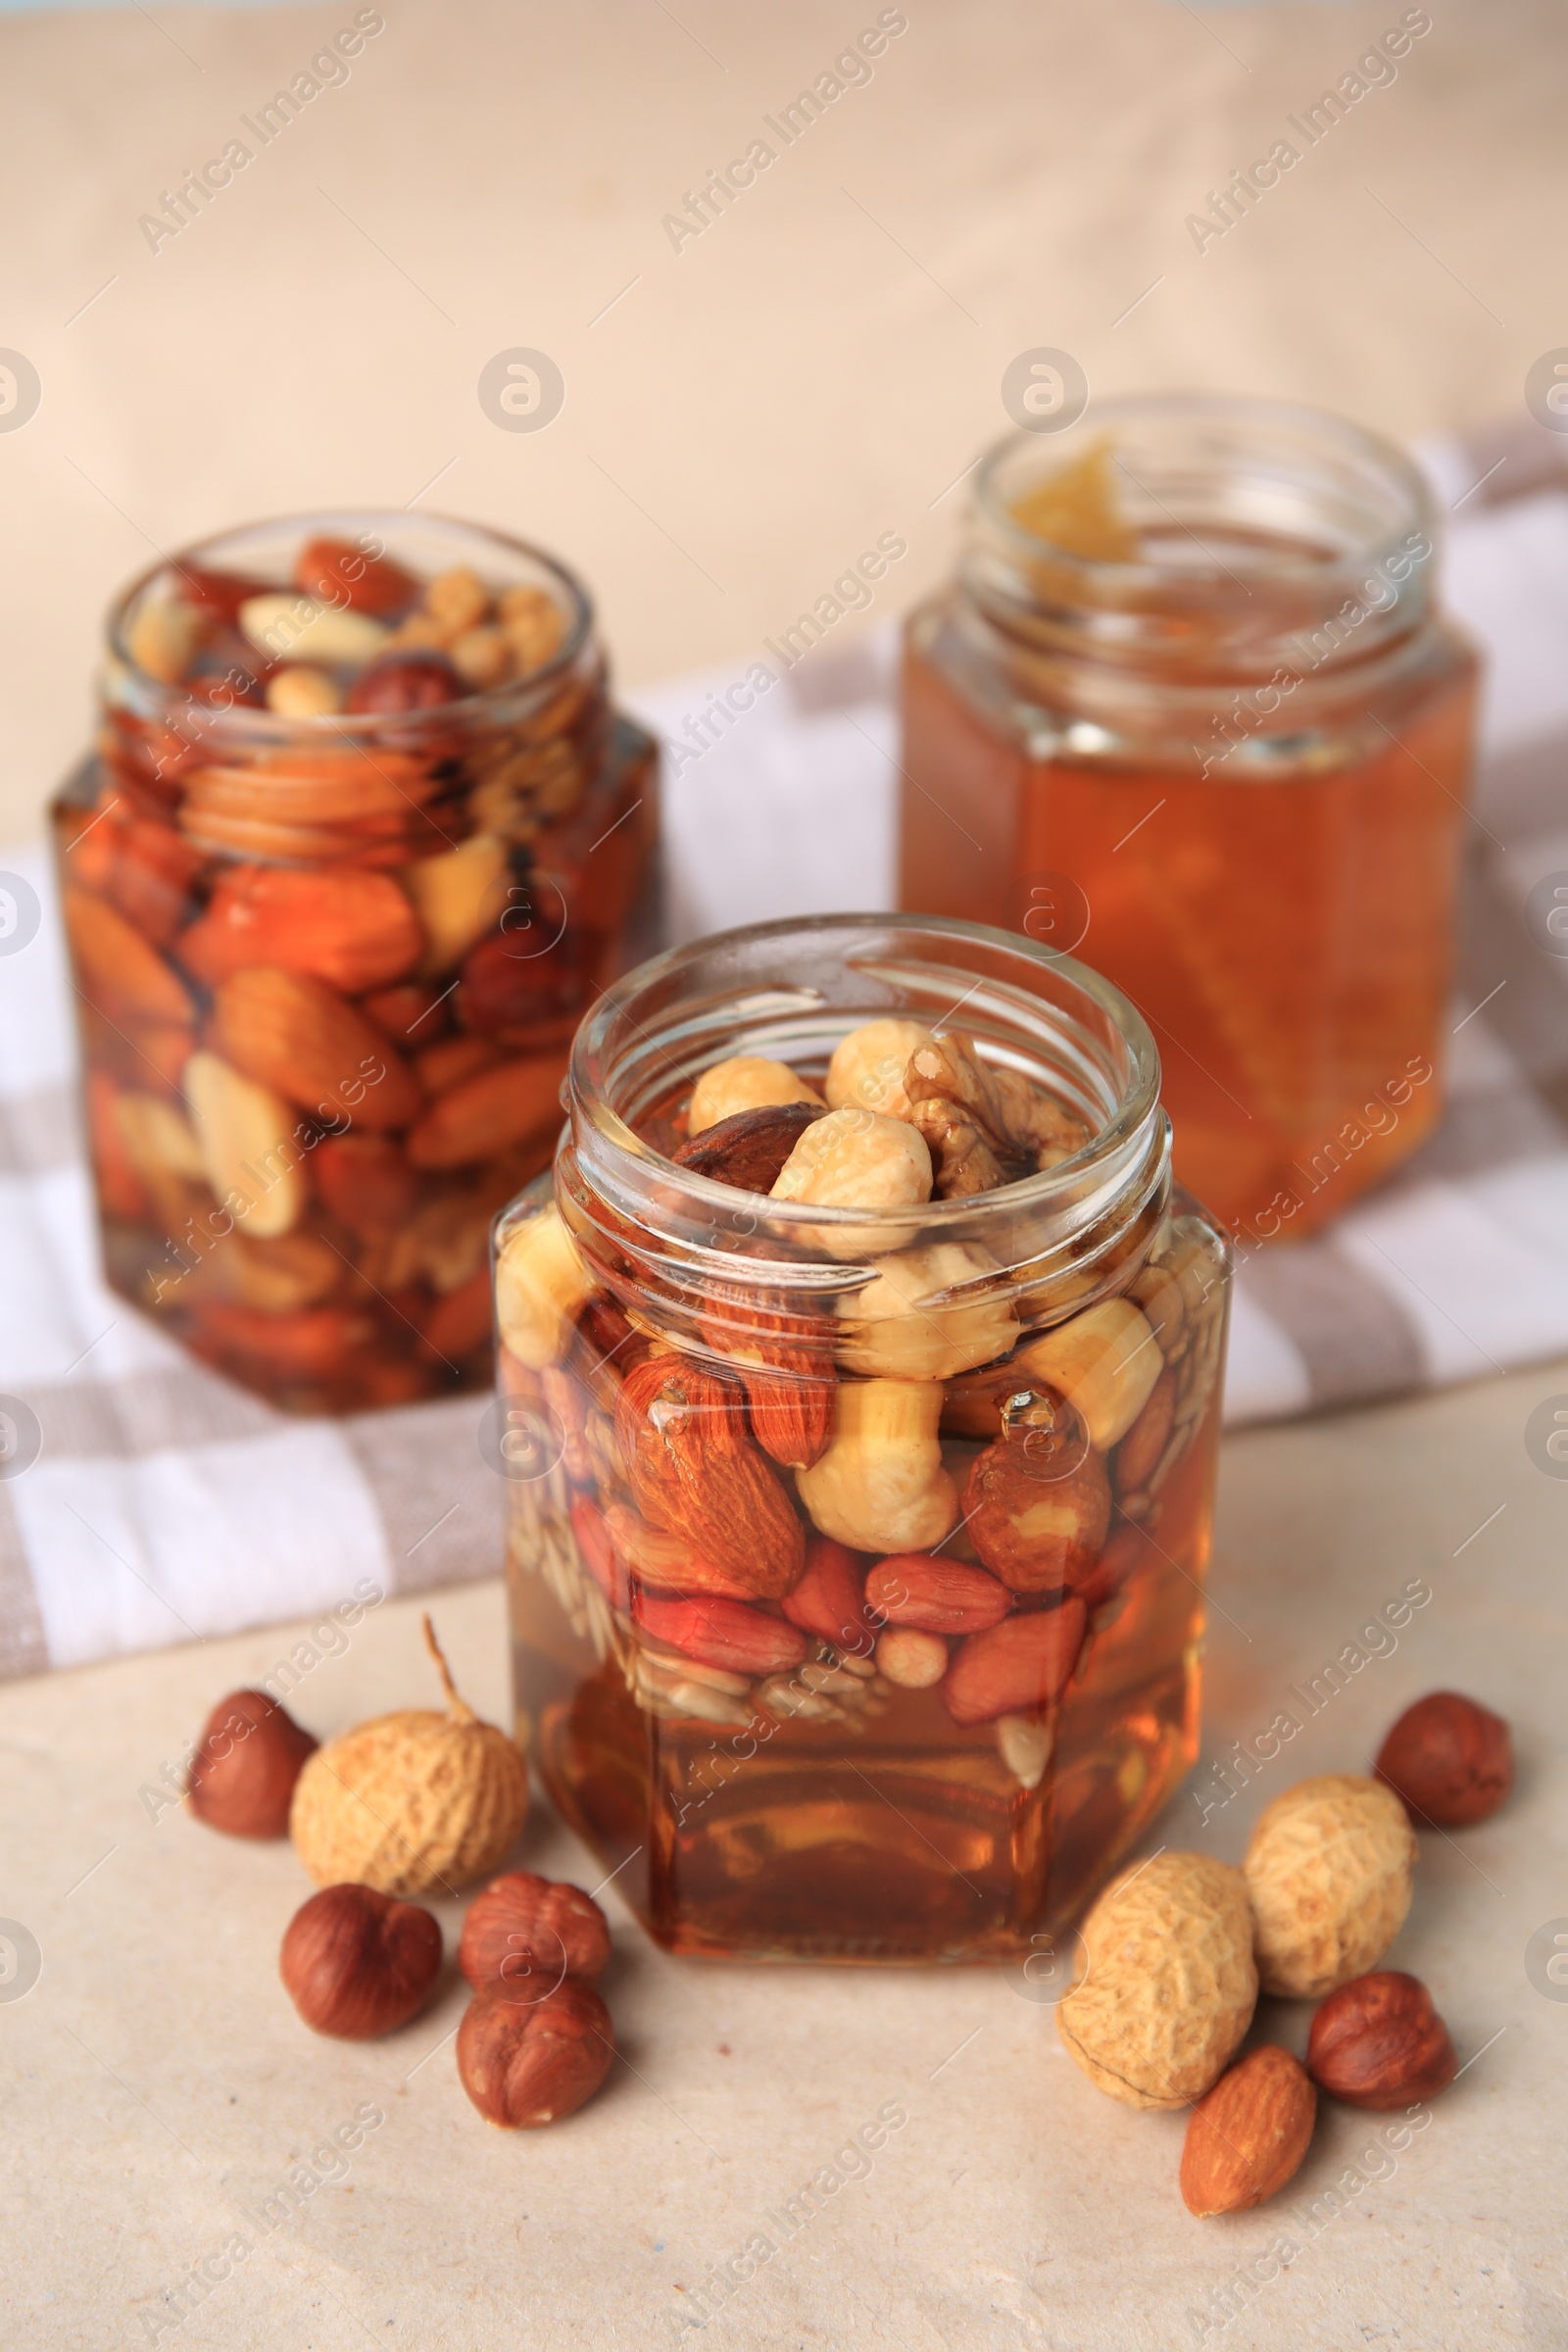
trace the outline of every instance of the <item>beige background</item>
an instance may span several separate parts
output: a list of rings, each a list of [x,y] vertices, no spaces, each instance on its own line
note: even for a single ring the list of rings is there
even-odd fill
[[[387,31],[196,223],[154,257],[135,220],[296,70],[352,9],[192,12],[153,9],[0,24],[0,141],[8,249],[0,332],[43,376],[40,413],[0,446],[9,562],[0,569],[4,833],[21,835],[84,735],[86,678],[105,598],[160,549],[250,514],[336,501],[424,502],[537,535],[586,572],[628,681],[750,653],[886,528],[910,540],[889,610],[947,568],[961,493],[941,494],[1002,424],[1000,373],[1029,344],[1074,351],[1098,387],[1218,383],[1319,400],[1404,434],[1516,414],[1527,365],[1562,340],[1564,19],[1554,6],[1434,7],[1433,33],[1236,233],[1199,258],[1182,220],[1400,13],[1397,7],[910,6],[908,32],[727,218],[677,257],[659,220],[876,14],[822,5],[389,7]],[[1247,1735],[1411,1575],[1435,1600],[1304,1737],[1291,1770],[1361,1765],[1394,1713],[1424,1688],[1458,1681],[1515,1717],[1524,1766],[1516,1805],[1456,1844],[1428,1839],[1416,1908],[1395,1956],[1430,1979],[1470,2067],[1420,2140],[1217,2335],[1191,2318],[1334,2180],[1369,2135],[1338,2109],[1282,2209],[1200,2227],[1174,2194],[1181,2126],[1100,2100],[1059,2053],[1049,2015],[999,1973],[696,1971],[656,1954],[623,1920],[608,1987],[628,2057],[596,2106],[562,2131],[506,2141],[481,2130],[453,2078],[457,1987],[401,2037],[363,2050],[312,2041],[281,2001],[272,1955],[303,1884],[288,1851],[234,1846],[136,1797],[222,1690],[284,1654],[286,1628],[0,1691],[6,1817],[0,1910],[37,1935],[43,1977],[0,2013],[6,2341],[68,2348],[143,2341],[159,2296],[364,2100],[386,2111],[353,2166],[162,2342],[225,2348],[658,2343],[672,2334],[683,2289],[730,2253],[884,2101],[909,2116],[883,2155],[772,2261],[714,2340],[835,2347],[1512,2346],[1564,2344],[1562,2072],[1568,2016],[1525,1976],[1526,1939],[1568,1909],[1560,1701],[1567,1485],[1542,1477],[1521,1446],[1529,1409],[1568,1381],[1565,1365],[1375,1413],[1245,1436],[1227,1444],[1205,1758]],[[321,1733],[424,1693],[414,1610],[395,1603],[312,1680],[300,1711]],[[510,345],[542,346],[566,374],[565,411],[538,436],[503,434],[477,407],[479,369]],[[499,1587],[441,1597],[458,1671],[492,1715],[508,1703]],[[1184,1797],[1165,1835],[1236,1857],[1265,1785],[1200,1827]],[[593,1884],[591,1865],[540,1818],[524,1855]],[[1299,2046],[1305,2013],[1279,2010],[1262,2027]]]
[[[1529,362],[1566,339],[1558,261],[1568,229],[1568,146],[1560,132],[1567,24],[1554,0],[1433,1],[1434,30],[1238,228],[1200,257],[1183,220],[1402,14],[1399,4],[1189,8],[1174,0],[908,1],[909,30],[717,223],[676,255],[660,223],[703,172],[743,148],[878,10],[834,0],[770,9],[724,0],[471,0],[446,7],[386,0],[387,29],[174,240],[150,253],[136,221],[355,15],[350,0],[316,9],[75,12],[0,20],[0,163],[8,229],[0,343],[27,354],[44,382],[39,414],[0,445],[9,560],[0,571],[0,839],[31,829],[40,797],[80,745],[100,613],[114,587],[171,546],[253,514],[335,503],[424,504],[513,527],[563,552],[597,589],[622,675],[633,683],[753,651],[888,528],[911,543],[885,598],[896,608],[948,568],[963,493],[940,494],[1005,424],[997,387],[1010,358],[1041,343],[1075,353],[1098,389],[1217,384],[1317,400],[1401,434],[1517,415]],[[521,344],[550,352],[568,385],[561,417],[538,435],[501,432],[478,408],[477,375],[496,351]]]

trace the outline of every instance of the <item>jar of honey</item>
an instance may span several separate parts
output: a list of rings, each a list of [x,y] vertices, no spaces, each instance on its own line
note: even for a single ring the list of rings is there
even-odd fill
[[[499,1220],[494,1250],[501,1390],[481,1443],[507,1483],[517,1729],[552,1798],[661,1942],[685,1953],[870,1961],[1022,1959],[1081,1908],[1158,1812],[1194,1759],[1230,1271],[1226,1237],[1171,1177],[1156,1049],[1138,1012],[1101,977],[1024,938],[940,918],[827,916],[756,926],[670,952],[621,980],[586,1017],[573,1048],[558,1161]]]
[[[110,614],[95,746],[55,801],[53,817],[83,1057],[88,1134],[108,1281],[216,1367],[288,1410],[346,1412],[487,1385],[492,1377],[488,1231],[494,1213],[552,1154],[568,1044],[585,1005],[650,943],[658,757],[651,737],[613,710],[589,599],[567,570],[534,549],[480,527],[416,515],[355,512],[252,525],[186,550],[133,584]]]
[[[1159,1040],[1178,1173],[1232,1229],[1262,1239],[1312,1232],[1405,1156],[1439,1118],[1458,851],[1473,743],[1477,658],[1438,606],[1435,515],[1421,475],[1396,448],[1346,422],[1282,403],[1196,395],[1110,399],[1069,436],[1018,432],[982,463],[958,578],[909,618],[902,689],[900,905],[1020,929],[1060,952],[1079,952],[1131,997]]]

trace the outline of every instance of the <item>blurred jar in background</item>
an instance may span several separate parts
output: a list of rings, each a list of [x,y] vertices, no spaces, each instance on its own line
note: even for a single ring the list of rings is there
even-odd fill
[[[1396,447],[1338,419],[1287,404],[1193,395],[1125,398],[1098,404],[1093,434],[1010,436],[984,461],[958,578],[909,618],[904,669],[900,906],[1008,926],[1090,960],[1132,998],[1156,1031],[1179,1176],[1234,1229],[1286,1238],[1314,1231],[1410,1152],[1439,1117],[1458,850],[1474,731],[1477,657],[1438,609],[1434,514],[1420,474]]]
[[[568,1044],[584,1006],[648,947],[656,826],[656,746],[612,709],[588,597],[568,572],[539,552],[477,527],[405,514],[342,514],[251,526],[186,551],[135,584],[110,615],[95,750],[56,799],[54,820],[83,1054],[89,1137],[108,1280],[217,1366],[288,1410],[343,1412],[483,1385],[490,1379],[489,1219],[552,1156]]]

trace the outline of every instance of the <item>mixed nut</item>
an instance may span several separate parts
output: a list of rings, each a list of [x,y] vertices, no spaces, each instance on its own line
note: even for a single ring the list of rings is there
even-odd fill
[[[1159,1851],[1107,1887],[1084,1919],[1078,1979],[1056,2008],[1060,2038],[1091,2081],[1114,2099],[1142,2108],[1191,2108],[1179,2181],[1187,2207],[1200,2218],[1251,2208],[1277,2193],[1295,2175],[1311,2142],[1318,2091],[1372,2112],[1414,2106],[1447,2087],[1459,2069],[1451,2037],[1425,1985],[1405,1972],[1378,1968],[1407,1915],[1417,1844],[1410,1821],[1429,1819],[1385,1783],[1386,1759],[1421,1756],[1432,1739],[1451,1818],[1476,1822],[1495,1812],[1512,1784],[1511,1740],[1502,1720],[1455,1693],[1441,1692],[1418,1702],[1395,1725],[1380,1754],[1378,1779],[1337,1773],[1307,1780],[1282,1793],[1257,1819],[1240,1871],[1199,1853]],[[1231,2063],[1251,2026],[1258,1992],[1316,2000],[1303,2062],[1264,2042]]]
[[[82,1031],[89,1136],[111,1281],[211,1359],[289,1409],[345,1411],[484,1383],[490,1369],[489,1220],[551,1154],[566,1048],[584,1004],[619,969],[653,850],[654,744],[610,710],[605,669],[572,583],[507,542],[490,542],[497,569],[530,573],[495,587],[465,562],[421,580],[368,533],[360,541],[307,535],[283,582],[189,557],[172,563],[132,597],[106,668],[96,753],[55,804],[65,912]]]
[[[481,1722],[458,1695],[427,1616],[423,1631],[446,1691],[449,1711],[403,1710],[366,1724],[322,1747],[265,1691],[237,1690],[214,1709],[193,1759],[187,1789],[193,1811],[211,1826],[241,1837],[292,1837],[301,1860],[321,1887],[295,1912],[281,1941],[279,1976],[302,2020],[318,2034],[355,2041],[399,2031],[425,2007],[440,1977],[444,1944],[438,1921],[409,1894],[453,1893],[486,1876],[515,1841],[528,1806],[527,1767],[521,1751],[499,1728]],[[474,1995],[457,2031],[458,2074],[484,2119],[510,2129],[541,2126],[572,2114],[602,2082],[615,2053],[611,2016],[592,1984],[611,1955],[609,1925],[591,1896],[529,1872],[514,1870],[491,1880],[465,1918],[457,1961]]]
[[[1039,1078],[989,1056],[971,1035],[890,1015],[849,1029],[818,1077],[756,1053],[713,1062],[646,1117],[640,1132],[675,1170],[756,1200],[835,1212],[794,1221],[794,1247],[749,1239],[717,1259],[666,1246],[595,1199],[564,1163],[552,1202],[529,1193],[498,1228],[496,1281],[503,1416],[518,1442],[519,1471],[509,1483],[514,1601],[547,1786],[575,1827],[594,1838],[598,1801],[560,1757],[586,1689],[667,1728],[658,1751],[678,1835],[711,1832],[722,1812],[680,1750],[679,1725],[710,1750],[724,1732],[743,1760],[766,1740],[771,1764],[798,1742],[821,1765],[829,1738],[973,1755],[984,1787],[1049,1805],[1048,1769],[1062,1708],[1102,1656],[1118,1704],[1098,1740],[1140,1716],[1154,1756],[1128,1772],[1124,1817],[1084,1828],[1082,1871],[1100,1875],[1181,1768],[1180,1703],[1199,1625],[1227,1287],[1225,1243],[1195,1205],[1157,1194],[1136,1215],[1090,1235],[1069,1264],[1010,1268],[951,1217],[1012,1198],[1091,1141],[1089,1121]],[[998,1950],[1015,1926],[988,1920]]]

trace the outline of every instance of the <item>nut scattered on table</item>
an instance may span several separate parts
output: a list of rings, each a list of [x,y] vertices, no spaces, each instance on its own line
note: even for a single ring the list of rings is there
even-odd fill
[[[1448,2031],[1424,1984],[1401,1971],[1374,1971],[1339,1986],[1316,2010],[1309,2033],[1305,2066],[1321,2090],[1359,2108],[1384,2111],[1429,2099],[1447,2086],[1457,2073],[1457,2058]]]
[[[1375,1765],[1375,1777],[1401,1797],[1415,1826],[1447,1829],[1472,1825],[1492,1817],[1506,1800],[1513,1787],[1514,1759],[1508,1724],[1473,1699],[1451,1691],[1437,1691],[1418,1700],[1400,1716],[1384,1740]]]
[[[330,1885],[300,1906],[284,1934],[280,1957],[281,1979],[303,2021],[318,2034],[344,2039],[367,2040],[398,2030],[425,2005],[440,1970],[443,1936],[434,1916],[418,1905],[395,1900],[364,1884]]]
[[[528,1998],[504,1981],[474,1994],[458,2029],[457,2055],[460,2078],[470,2100],[485,2120],[503,2129],[537,2128],[563,2120],[580,2108],[604,2081],[614,2054],[612,2026],[607,2006],[591,1986],[569,1976],[542,1998]]]
[[[240,1688],[220,1701],[208,1719],[189,1771],[186,1793],[192,1812],[211,1827],[234,1836],[260,1839],[279,1838],[287,1835],[292,1796],[301,1769],[319,1744],[267,1691]]]
[[[394,1896],[451,1890],[471,1884],[494,1869],[520,1832],[529,1799],[526,1763],[515,1742],[498,1728],[482,1722],[457,1693],[427,1616],[423,1633],[446,1691],[449,1711],[402,1710],[366,1723],[317,1752],[302,1771],[294,1795],[289,1828],[301,1860],[319,1885],[351,1878]]]
[[[1256,1918],[1256,1951],[1262,1989],[1289,1997],[1318,1998],[1375,1966],[1394,1940],[1409,1909],[1417,1844],[1403,1805],[1391,1789],[1362,1776],[1339,1774],[1306,1779],[1272,1800],[1253,1829],[1243,1868]]]
[[[590,1983],[600,1975],[611,1952],[609,1926],[597,1902],[575,1886],[521,1871],[501,1875],[473,1899],[465,1919],[459,1950],[459,1969],[477,1992],[493,1982],[509,1982],[540,1992],[568,1976]]]
[[[1255,2047],[1227,2071],[1196,2104],[1189,2121],[1180,2169],[1180,2190],[1191,2213],[1202,2218],[1250,2209],[1274,2196],[1296,2175],[1310,2142],[1316,2117],[1316,2091],[1308,2074],[1295,2057],[1274,2044]]]
[[[1111,2097],[1138,2108],[1178,2109],[1202,2096],[1224,2071],[1250,2024],[1258,1988],[1247,1884],[1241,1872],[1199,1852],[1164,1851],[1123,1873],[1101,1894],[1082,1925],[1085,1972],[1056,2007],[1056,2023],[1063,2042],[1093,2082]]]

